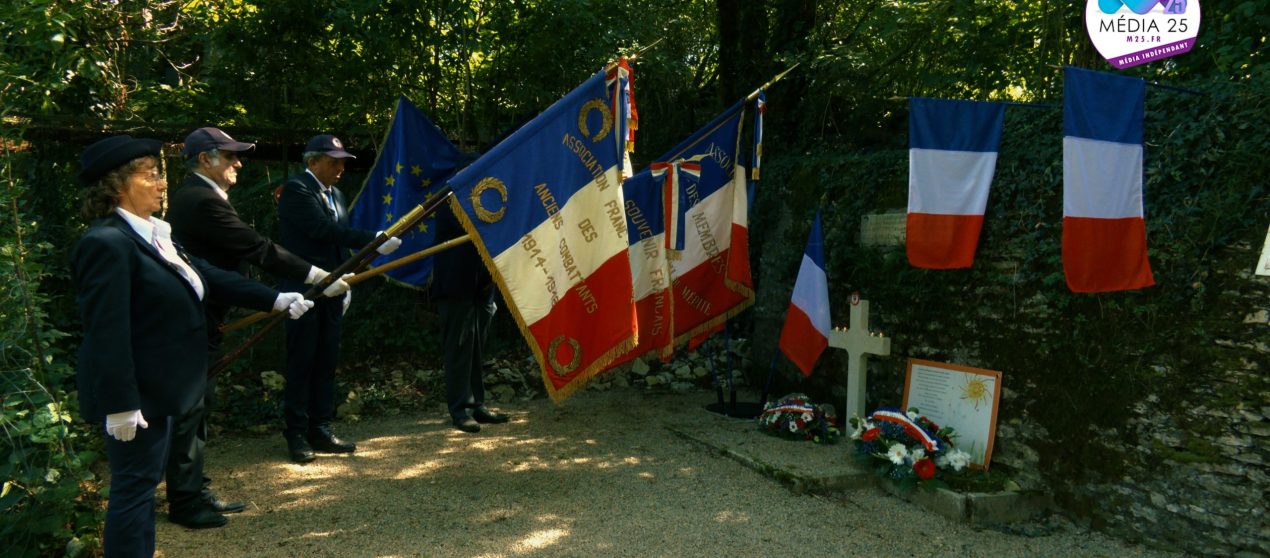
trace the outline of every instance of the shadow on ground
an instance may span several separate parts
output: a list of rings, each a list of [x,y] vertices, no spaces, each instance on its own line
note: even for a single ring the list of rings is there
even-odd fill
[[[216,439],[208,447],[208,466],[216,491],[225,499],[249,502],[248,509],[217,530],[191,531],[159,519],[158,548],[165,557],[296,556],[463,556],[488,557],[621,556],[769,556],[796,553],[818,556],[927,555],[992,556],[1155,556],[1153,552],[1077,531],[1032,538],[974,529],[950,522],[871,488],[853,491],[840,498],[823,498],[794,491],[682,435],[708,436],[717,420],[721,437],[732,436],[740,444],[770,444],[762,433],[722,426],[730,420],[703,411],[712,394],[658,395],[631,389],[599,393],[583,392],[557,405],[541,399],[502,407],[514,420],[470,436],[453,429],[441,416],[400,416],[338,426],[341,434],[358,440],[358,452],[350,456],[322,456],[314,463],[299,465],[287,462],[282,437]],[[826,446],[772,439],[771,463],[815,462],[814,471],[847,464],[846,445]]]

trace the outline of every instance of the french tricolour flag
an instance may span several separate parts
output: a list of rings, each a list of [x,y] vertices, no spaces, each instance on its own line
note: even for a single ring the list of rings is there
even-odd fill
[[[802,260],[788,311],[779,342],[779,348],[802,372],[805,376],[809,376],[816,361],[827,346],[830,327],[830,312],[820,213],[818,210]]]
[[[663,360],[670,359],[674,351],[674,315],[670,265],[667,255],[665,213],[663,209],[666,173],[673,170],[673,165],[666,165],[662,172],[654,173],[650,167],[623,181],[629,245],[629,258],[632,274],[633,291],[638,319],[638,345],[633,351],[614,362],[613,366],[654,351]]]
[[[666,231],[682,231],[683,249],[673,253],[671,260],[675,340],[676,344],[687,342],[691,348],[705,336],[721,328],[725,321],[753,304],[754,296],[748,254],[748,203],[745,171],[739,150],[740,133],[745,104],[743,100],[729,108],[676,147],[656,160],[661,161],[699,164],[699,169],[682,165],[679,174],[678,210],[667,215]],[[679,234],[667,236],[672,245],[677,244]]]
[[[449,180],[455,194],[450,203],[488,267],[541,368],[548,395],[559,401],[636,346],[637,334],[625,210],[620,175],[626,138],[624,118],[615,117],[614,96],[605,87],[604,72],[598,73]]]
[[[1001,103],[921,98],[910,98],[910,158],[909,197],[906,230],[906,251],[911,265],[921,268],[936,269],[968,268],[972,265],[981,229],[990,187],[996,166],[1005,108]]]
[[[1067,282],[1072,292],[1102,292],[1137,289],[1153,285],[1154,281],[1148,260],[1143,205],[1143,128],[1145,84],[1141,79],[1068,67],[1065,71],[1064,96],[1064,209],[1062,255]]]

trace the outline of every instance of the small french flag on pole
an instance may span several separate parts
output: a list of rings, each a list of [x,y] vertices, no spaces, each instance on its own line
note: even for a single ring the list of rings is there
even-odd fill
[[[1145,83],[1142,79],[1069,67],[1065,70],[1064,93],[1064,131],[1063,150],[1064,208],[1062,247],[1064,271],[1069,288],[1074,292],[1103,292],[1138,289],[1156,284],[1148,260],[1143,204],[1143,130]]]
[[[976,252],[990,187],[995,170],[1004,118],[1004,104],[999,103],[921,98],[910,98],[910,156],[909,197],[906,227],[906,253],[912,266],[929,269],[971,268]]]
[[[827,346],[830,327],[830,312],[820,213],[818,209],[796,281],[793,294],[779,342],[779,348],[802,372],[805,376],[809,376],[816,361]]]

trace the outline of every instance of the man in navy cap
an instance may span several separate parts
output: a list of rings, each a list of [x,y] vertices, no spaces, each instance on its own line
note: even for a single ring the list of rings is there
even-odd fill
[[[314,284],[325,278],[328,272],[303,260],[259,234],[241,219],[229,200],[229,192],[236,185],[238,171],[243,164],[239,155],[255,148],[255,144],[236,141],[217,127],[203,127],[186,136],[182,152],[188,173],[182,186],[170,195],[167,219],[172,225],[174,236],[187,251],[222,269],[245,274],[246,263],[250,263],[278,277],[300,284]],[[214,383],[208,382],[204,401],[185,415],[174,417],[166,473],[170,521],[192,528],[219,527],[227,522],[221,514],[243,511],[245,505],[221,501],[209,488],[210,480],[204,473],[204,449],[207,437],[207,417],[213,401]],[[206,311],[209,354],[216,354],[222,340],[221,327],[230,307],[209,303]],[[329,297],[340,297],[349,288],[346,282],[338,280],[322,293]]]
[[[303,320],[292,320],[286,324],[286,384],[284,392],[284,434],[291,460],[301,464],[315,459],[314,451],[325,453],[352,453],[356,447],[354,443],[339,439],[330,428],[334,413],[334,376],[339,349],[341,320],[345,305],[341,300],[321,298]],[[278,211],[281,244],[293,253],[318,266],[333,270],[350,256],[350,250],[362,248],[376,238],[378,232],[349,228],[347,207],[343,195],[335,186],[344,171],[346,160],[355,157],[346,151],[338,138],[328,133],[310,138],[302,155],[306,170],[285,182],[280,194]],[[393,237],[377,248],[381,254],[389,254],[401,245],[401,239]],[[283,280],[281,285],[298,286],[293,280]]]

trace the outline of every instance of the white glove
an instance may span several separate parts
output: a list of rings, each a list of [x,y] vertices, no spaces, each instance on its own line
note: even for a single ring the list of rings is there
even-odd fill
[[[376,249],[379,254],[386,255],[390,254],[400,247],[402,240],[398,237],[390,237]],[[383,234],[382,230],[379,234]]]
[[[331,283],[327,288],[323,290],[323,295],[330,298],[334,298],[349,292],[350,286],[346,281],[354,276],[353,273],[348,273]]]
[[[334,298],[339,296],[348,291],[352,287],[345,281],[354,275],[350,273],[344,275],[329,285],[323,290],[322,294],[329,298]],[[305,284],[315,284],[319,283],[329,276],[329,272],[312,265],[308,276],[305,281]]]
[[[276,311],[288,311],[291,320],[297,319],[314,306],[314,302],[309,300],[304,299],[302,294],[294,292],[279,293],[272,308]]]
[[[350,305],[351,301],[351,291],[345,291],[344,298],[342,304],[343,305],[342,310],[342,315],[346,313]]]
[[[305,284],[312,285],[320,282],[328,276],[330,273],[316,266],[311,266],[307,276],[303,283]]]
[[[149,427],[139,409],[138,410],[109,414],[106,417],[106,423],[105,428],[107,433],[118,440],[123,442],[127,442],[133,440],[138,426],[144,429]]]

